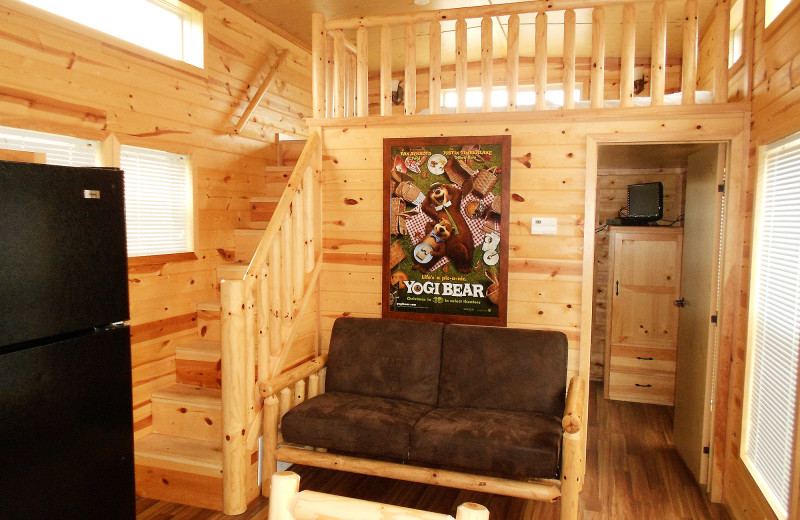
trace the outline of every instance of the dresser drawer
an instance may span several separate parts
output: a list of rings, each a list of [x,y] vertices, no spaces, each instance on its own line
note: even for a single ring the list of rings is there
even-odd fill
[[[674,404],[674,376],[668,376],[637,374],[611,371],[610,376],[606,383],[608,387],[608,397],[611,399],[670,405]]]
[[[612,345],[610,356],[610,370],[614,372],[623,372],[641,374],[671,376],[675,375],[676,359],[676,349],[648,348]]]

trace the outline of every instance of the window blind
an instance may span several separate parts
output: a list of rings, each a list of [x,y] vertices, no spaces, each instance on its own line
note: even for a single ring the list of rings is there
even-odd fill
[[[188,157],[161,151],[126,146],[122,146],[120,151],[121,167],[125,172],[125,198],[127,229],[128,257],[188,252],[191,248],[192,230],[191,177]]]
[[[786,519],[789,506],[794,434],[797,420],[795,416],[798,378],[798,357],[800,353],[800,133],[767,147],[759,193],[758,230],[755,247],[755,262],[752,273],[752,291],[749,343],[750,357],[748,395],[749,401],[744,459],[778,516]]]
[[[44,153],[46,157],[46,164],[69,166],[98,166],[98,160],[99,142],[59,135],[5,127],[0,127],[0,148],[27,152]]]

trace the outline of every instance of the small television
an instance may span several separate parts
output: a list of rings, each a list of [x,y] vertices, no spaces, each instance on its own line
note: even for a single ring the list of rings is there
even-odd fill
[[[627,186],[628,205],[627,208],[627,221],[632,224],[645,224],[657,221],[663,219],[663,186],[661,182],[653,182],[649,183],[633,184]]]

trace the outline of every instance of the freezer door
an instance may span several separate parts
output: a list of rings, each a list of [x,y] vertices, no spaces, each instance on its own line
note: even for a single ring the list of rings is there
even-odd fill
[[[7,520],[38,519],[95,519],[133,520],[135,516],[135,498],[133,454],[131,368],[128,326],[116,326],[53,343],[47,343],[0,354],[0,509],[0,517]]]
[[[0,161],[0,351],[3,346],[92,328],[128,319],[127,262],[123,173],[115,169],[79,168]]]

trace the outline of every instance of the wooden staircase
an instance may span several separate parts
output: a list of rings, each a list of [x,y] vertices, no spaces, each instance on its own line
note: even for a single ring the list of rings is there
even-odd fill
[[[221,342],[220,301],[197,304],[197,333],[195,338],[175,347],[176,383],[152,393],[152,433],[135,442],[136,491],[139,496],[223,511],[223,472],[221,374]],[[280,198],[251,198],[250,228],[234,230],[235,248],[232,262],[217,267],[217,286],[218,295],[221,280],[242,279]],[[246,482],[248,503],[261,493],[258,481],[258,446],[250,454]],[[280,155],[282,166],[268,167],[268,172],[279,173],[287,180],[293,171],[291,154],[305,141],[297,141]]]

